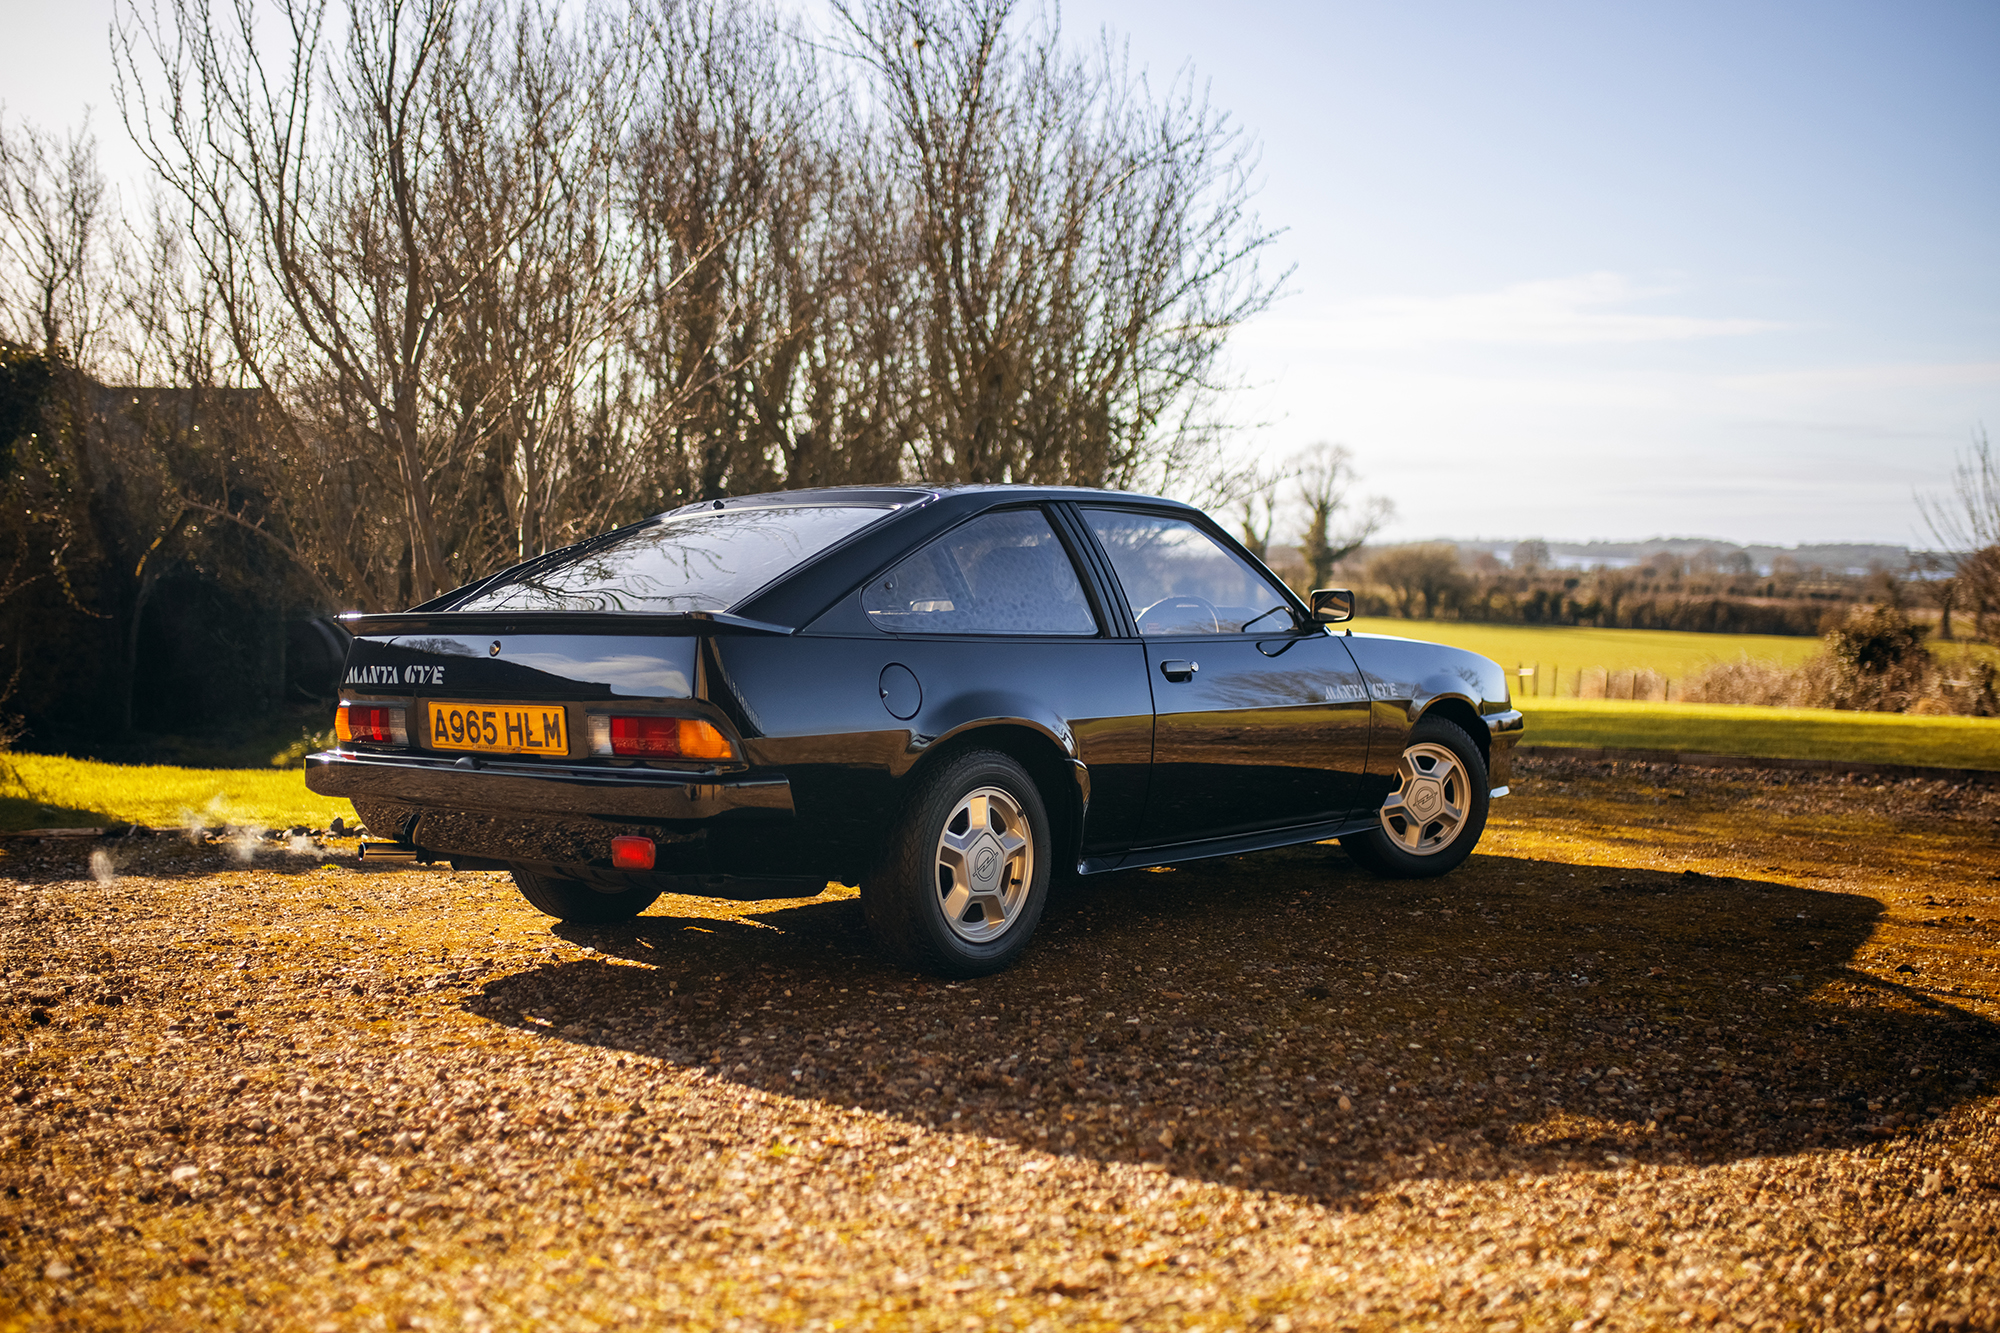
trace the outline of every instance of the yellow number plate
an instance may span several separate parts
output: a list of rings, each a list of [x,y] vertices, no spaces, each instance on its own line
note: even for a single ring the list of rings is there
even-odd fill
[[[566,710],[561,706],[508,703],[462,703],[433,701],[426,704],[429,725],[429,745],[434,749],[498,753],[567,755]]]

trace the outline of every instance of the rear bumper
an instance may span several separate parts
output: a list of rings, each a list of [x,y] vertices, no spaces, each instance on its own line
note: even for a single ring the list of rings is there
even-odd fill
[[[315,793],[362,801],[382,800],[425,809],[513,814],[528,818],[552,815],[610,820],[709,824],[715,821],[790,819],[794,813],[790,783],[782,775],[758,774],[711,778],[644,768],[611,768],[484,760],[475,768],[451,759],[332,750],[306,757],[306,785]]]
[[[349,798],[369,830],[443,859],[463,858],[539,867],[554,873],[611,875],[610,840],[625,834],[654,841],[661,875],[786,873],[797,839],[790,784],[783,776],[759,774],[713,778],[641,768],[620,769],[483,761],[476,769],[445,758],[334,750],[307,757],[307,784],[316,793]]]

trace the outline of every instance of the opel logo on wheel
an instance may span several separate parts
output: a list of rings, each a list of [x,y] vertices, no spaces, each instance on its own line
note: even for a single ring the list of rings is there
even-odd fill
[[[999,858],[997,852],[991,848],[986,848],[976,857],[973,869],[975,878],[983,882],[992,879],[997,869]]]

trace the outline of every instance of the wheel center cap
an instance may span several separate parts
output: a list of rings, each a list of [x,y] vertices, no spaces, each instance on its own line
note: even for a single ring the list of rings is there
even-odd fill
[[[969,860],[974,886],[981,891],[991,891],[996,885],[1004,857],[1000,848],[989,841],[983,841]]]
[[[1421,819],[1428,819],[1442,809],[1443,801],[1441,790],[1436,782],[1425,780],[1413,783],[1405,796],[1405,805]]]

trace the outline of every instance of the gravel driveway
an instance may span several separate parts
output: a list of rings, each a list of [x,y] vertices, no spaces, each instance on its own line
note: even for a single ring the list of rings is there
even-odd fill
[[[221,1326],[272,1329],[758,1327],[1344,1328],[1993,1327],[2000,1322],[2000,854],[2000,790],[1529,759],[1474,861],[1442,882],[1377,882],[1327,845],[1092,881],[1062,891],[1022,967],[956,986],[888,969],[871,954],[851,889],[801,903],[721,905],[668,897],[628,928],[551,927],[499,875],[358,867],[349,841],[296,853],[174,838],[6,844],[0,856],[0,1329]]]

